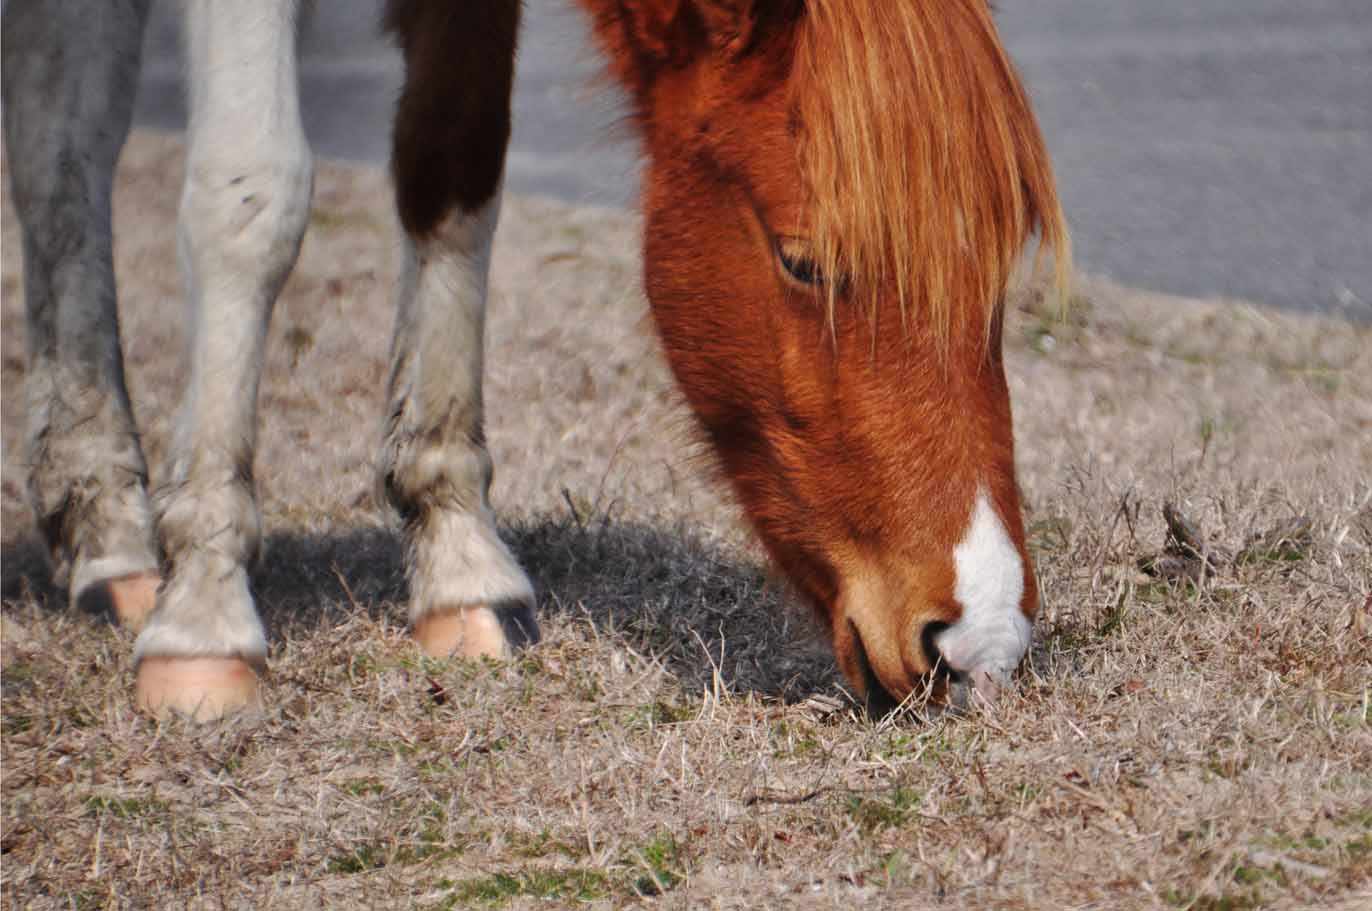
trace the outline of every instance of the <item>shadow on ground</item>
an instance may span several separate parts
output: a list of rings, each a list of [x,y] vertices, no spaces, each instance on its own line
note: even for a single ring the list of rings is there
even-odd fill
[[[641,654],[656,656],[690,693],[714,686],[715,671],[729,691],[797,702],[817,693],[835,693],[839,680],[832,658],[817,636],[813,624],[762,567],[738,553],[706,541],[689,529],[596,520],[583,524],[568,517],[549,516],[506,527],[502,533],[532,576],[540,597],[540,616],[588,623],[601,635],[611,635]],[[322,624],[333,624],[357,610],[403,623],[406,592],[403,551],[398,535],[387,528],[369,527],[319,534],[280,532],[269,535],[264,558],[254,570],[251,583],[272,641],[303,635]],[[1,590],[5,602],[33,599],[46,611],[66,610],[66,597],[56,588],[36,537],[4,544]]]

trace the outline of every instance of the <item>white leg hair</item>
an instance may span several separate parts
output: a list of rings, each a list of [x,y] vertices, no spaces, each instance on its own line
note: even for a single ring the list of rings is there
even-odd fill
[[[401,279],[381,477],[386,495],[405,519],[411,582],[410,620],[417,639],[432,654],[498,655],[538,637],[530,582],[496,532],[488,498],[493,466],[484,442],[482,390],[485,306],[492,237],[498,220],[500,193],[472,214],[455,207],[424,239],[405,238],[405,269]]]
[[[307,221],[312,187],[312,161],[299,116],[294,40],[296,0],[191,0],[187,4],[187,43],[191,67],[189,148],[178,230],[189,309],[186,388],[176,423],[171,478],[157,496],[161,533],[170,569],[155,612],[137,643],[135,658],[234,657],[258,666],[265,660],[266,639],[247,587],[246,564],[257,555],[261,535],[252,477],[257,395],[267,329],[274,301],[296,259]]]

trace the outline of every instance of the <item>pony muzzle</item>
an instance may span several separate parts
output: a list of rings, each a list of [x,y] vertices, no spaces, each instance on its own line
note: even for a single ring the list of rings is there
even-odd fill
[[[1008,615],[1004,624],[989,628],[964,621],[945,627],[928,637],[959,686],[954,702],[975,695],[987,703],[994,702],[1002,692],[1010,687],[1011,677],[1028,650],[1030,642],[1030,621],[1021,613]]]
[[[958,606],[929,604],[903,614],[878,612],[875,604],[859,604],[849,600],[834,631],[835,651],[844,674],[860,690],[869,708],[890,709],[912,697],[917,701],[964,706],[976,699],[991,704],[1010,686],[1012,675],[1027,651],[1030,640],[1030,619],[1018,611],[1000,616],[994,626],[958,616]]]

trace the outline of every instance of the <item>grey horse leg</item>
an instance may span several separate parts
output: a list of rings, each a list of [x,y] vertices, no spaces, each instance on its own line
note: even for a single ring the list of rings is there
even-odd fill
[[[58,583],[66,586],[73,602],[95,609],[113,608],[123,621],[137,627],[152,607],[159,563],[146,491],[147,470],[125,384],[119,334],[111,234],[111,192],[114,167],[130,126],[148,0],[9,0],[3,11],[4,132],[16,211],[22,227],[28,358],[26,386],[30,500],[55,566]]]
[[[155,712],[178,711],[203,720],[235,710],[256,699],[257,676],[265,666],[266,639],[249,590],[247,566],[257,555],[262,535],[253,479],[257,394],[272,306],[296,259],[308,219],[313,165],[299,115],[294,39],[296,0],[189,0],[187,42],[191,67],[190,139],[178,229],[189,311],[186,359],[187,383],[176,421],[170,480],[156,495],[168,572],[156,609],[136,643],[138,704]]]

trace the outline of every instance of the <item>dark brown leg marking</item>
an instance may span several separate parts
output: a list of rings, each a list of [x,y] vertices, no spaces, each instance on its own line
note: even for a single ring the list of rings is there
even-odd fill
[[[456,204],[469,213],[489,202],[499,187],[510,130],[510,106],[520,5],[519,0],[389,0],[384,27],[396,37],[406,60],[406,82],[398,104],[394,129],[392,164],[399,218],[411,237],[424,237]]]

